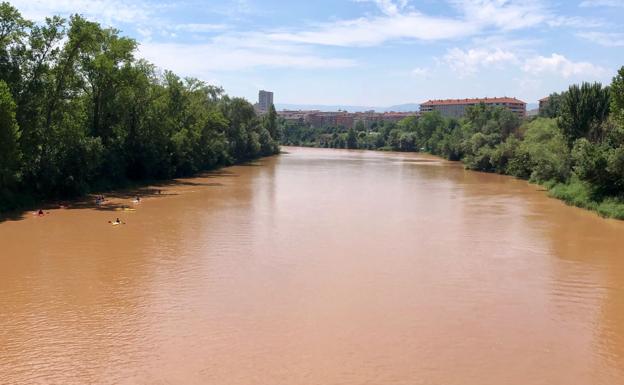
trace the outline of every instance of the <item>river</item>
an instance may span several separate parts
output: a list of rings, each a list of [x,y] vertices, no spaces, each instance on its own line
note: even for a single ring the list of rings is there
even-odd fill
[[[116,194],[101,208],[82,201],[40,217],[30,214],[0,223],[0,384],[292,384],[527,385],[624,384],[624,223],[605,219],[547,197],[539,187],[509,177],[466,171],[461,165],[425,155],[317,149],[285,148],[282,155],[188,179],[141,191],[142,203],[133,206],[131,194]],[[112,227],[108,222],[118,217],[127,224]],[[137,211],[114,211],[125,203]]]

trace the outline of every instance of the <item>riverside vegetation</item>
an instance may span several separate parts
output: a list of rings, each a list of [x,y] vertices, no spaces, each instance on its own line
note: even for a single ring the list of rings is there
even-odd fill
[[[120,35],[119,31],[101,26],[76,15],[67,20],[56,16],[48,18],[41,24],[35,24],[23,18],[18,10],[5,1],[0,6],[0,211],[12,209],[44,199],[72,197],[92,191],[117,187],[130,182],[172,178],[276,153],[279,149],[275,109],[263,117],[257,116],[252,105],[243,99],[227,97],[221,89],[190,78],[183,79],[168,71],[160,72],[149,62],[135,58],[137,44],[134,40]]]
[[[465,117],[460,119],[443,118],[438,112],[424,113],[420,118],[408,117],[397,123],[381,122],[367,127],[360,121],[353,128],[335,127],[314,128],[282,120],[278,123],[283,133],[283,144],[319,147],[402,151],[424,151],[456,161],[462,161],[468,169],[510,175],[544,185],[551,195],[573,205],[593,210],[603,216],[624,219],[624,67],[621,68],[610,86],[604,88],[600,83],[573,85],[561,94],[552,94],[546,107],[540,111],[540,116],[523,120],[508,110],[478,105],[468,109]]]

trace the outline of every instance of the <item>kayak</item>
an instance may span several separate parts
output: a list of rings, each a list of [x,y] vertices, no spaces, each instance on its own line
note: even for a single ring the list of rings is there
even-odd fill
[[[132,212],[137,210],[133,208],[125,208],[121,207],[123,208],[117,208],[114,210],[119,211],[127,211]]]

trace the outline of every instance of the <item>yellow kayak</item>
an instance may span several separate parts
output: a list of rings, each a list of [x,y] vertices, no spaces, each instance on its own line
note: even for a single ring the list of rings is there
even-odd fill
[[[122,211],[133,212],[137,210],[133,208],[125,208],[121,207],[123,208],[117,208],[114,210],[118,211]]]

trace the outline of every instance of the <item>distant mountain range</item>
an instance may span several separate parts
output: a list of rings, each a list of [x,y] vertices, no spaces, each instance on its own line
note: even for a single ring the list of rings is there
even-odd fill
[[[283,110],[317,110],[329,112],[338,110],[352,112],[361,112],[373,110],[377,112],[406,112],[419,111],[419,104],[413,103],[404,104],[387,107],[360,106],[342,105],[318,105],[296,104],[283,104],[277,103],[275,106],[278,111]]]
[[[318,110],[328,112],[342,110],[340,111],[355,112],[361,112],[373,110],[377,112],[408,112],[419,111],[420,105],[416,103],[409,103],[384,107],[363,106],[341,105],[319,105],[297,104],[291,104],[277,103],[275,106],[278,111],[283,110]],[[538,108],[538,103],[529,103],[527,106],[527,111]]]

